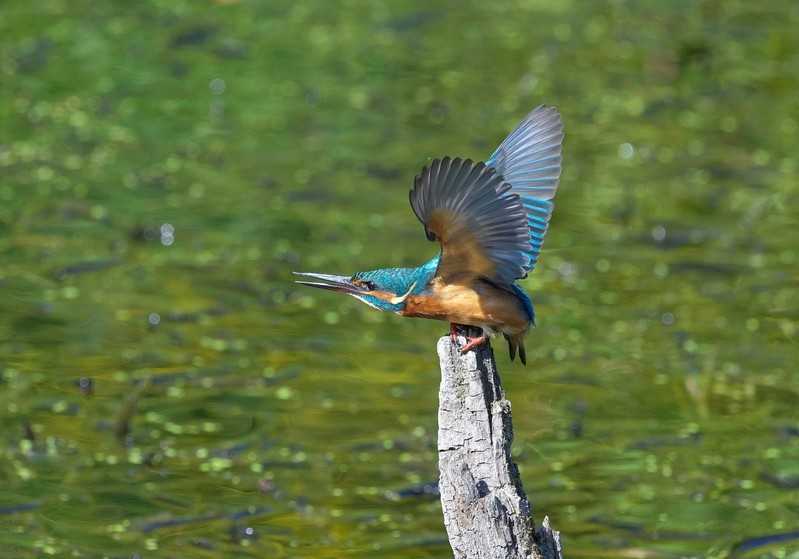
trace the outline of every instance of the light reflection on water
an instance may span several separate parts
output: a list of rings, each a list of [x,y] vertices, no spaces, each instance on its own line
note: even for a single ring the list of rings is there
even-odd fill
[[[596,548],[644,556],[722,556],[737,542],[747,557],[796,553],[795,539],[757,547],[749,539],[795,530],[797,453],[796,249],[790,234],[797,226],[796,91],[795,7],[711,2],[685,10],[621,5],[522,7],[510,17],[505,4],[488,2],[448,14],[409,2],[355,11],[319,3],[166,8],[147,4],[134,11],[74,4],[68,13],[46,1],[37,8],[59,18],[30,18],[22,4],[0,23],[8,44],[0,64],[15,86],[1,94],[6,140],[0,140],[0,289],[0,408],[5,414],[1,546],[23,557],[70,552],[124,556],[139,553],[312,557],[437,556],[449,553],[437,503],[431,495],[386,498],[434,482],[438,366],[434,343],[448,326],[384,315],[333,294],[296,290],[290,270],[309,269],[343,274],[384,266],[418,266],[434,254],[406,202],[412,177],[431,156],[485,157],[522,114],[542,101],[556,105],[566,120],[563,181],[544,254],[525,286],[536,305],[538,324],[528,339],[529,367],[511,364],[498,344],[497,355],[515,421],[517,459],[538,520],[549,514],[571,557],[596,557]],[[489,81],[472,69],[492,68]]]

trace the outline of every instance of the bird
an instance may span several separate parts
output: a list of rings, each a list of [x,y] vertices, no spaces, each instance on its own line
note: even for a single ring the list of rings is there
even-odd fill
[[[485,162],[449,157],[435,159],[417,175],[409,195],[411,208],[424,227],[427,238],[440,244],[438,254],[418,268],[388,268],[358,272],[350,276],[303,272],[294,273],[317,281],[297,280],[298,284],[347,294],[380,311],[390,311],[399,315],[449,321],[452,341],[457,344],[457,331],[465,329],[466,342],[459,349],[463,354],[501,333],[507,341],[511,361],[518,353],[521,363],[526,365],[525,337],[535,322],[533,303],[516,281],[527,277],[536,264],[553,211],[553,199],[559,183],[562,165],[563,120],[554,107],[540,105],[529,113]]]

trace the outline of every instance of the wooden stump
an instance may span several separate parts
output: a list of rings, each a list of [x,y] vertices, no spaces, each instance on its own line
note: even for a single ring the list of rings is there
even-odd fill
[[[539,529],[534,526],[530,505],[521,482],[516,464],[512,461],[510,450],[513,434],[510,404],[505,398],[497,372],[492,349],[488,342],[462,355],[449,336],[444,336],[437,342],[442,375],[439,397],[439,424],[438,439],[441,501],[448,536],[456,559],[562,559],[559,533],[552,530],[547,517]],[[459,343],[465,343],[465,339],[459,336]]]

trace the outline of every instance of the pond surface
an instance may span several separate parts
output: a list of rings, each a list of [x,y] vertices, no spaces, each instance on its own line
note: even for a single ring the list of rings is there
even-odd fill
[[[534,299],[538,324],[527,339],[528,367],[508,361],[504,344],[496,344],[498,363],[514,413],[516,458],[538,522],[547,514],[562,536],[566,557],[799,557],[799,243],[799,4],[790,0],[651,3],[542,1],[499,2],[110,2],[8,1],[0,6],[0,482],[0,548],[12,557],[451,557],[437,499],[423,488],[437,479],[436,417],[439,374],[435,344],[448,325],[385,315],[347,298],[294,285],[292,270],[347,274],[379,267],[420,265],[436,254],[406,202],[413,177],[430,159],[447,155],[484,159],[530,109],[544,102],[557,107],[565,120],[564,170],[551,229],[536,271],[522,285]]]

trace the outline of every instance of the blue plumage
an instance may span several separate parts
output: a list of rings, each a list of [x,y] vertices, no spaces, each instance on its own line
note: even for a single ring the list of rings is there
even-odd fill
[[[560,117],[555,109],[542,105],[531,112],[508,136],[487,161],[486,165],[495,169],[511,186],[511,191],[519,195],[527,213],[531,239],[530,264],[526,268],[527,272],[531,271],[536,263],[554,206],[551,201],[558,186],[562,163],[561,144],[563,137],[563,126]]]

